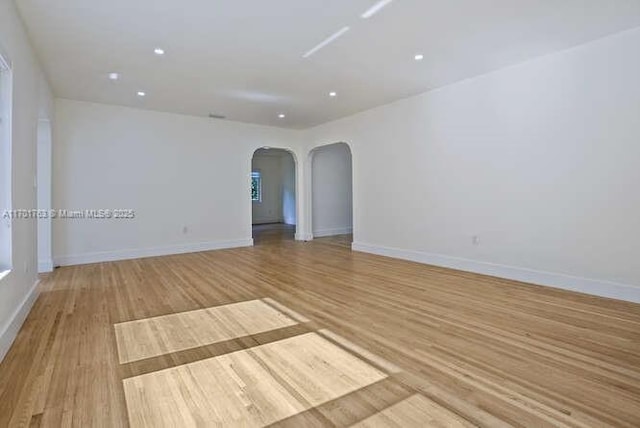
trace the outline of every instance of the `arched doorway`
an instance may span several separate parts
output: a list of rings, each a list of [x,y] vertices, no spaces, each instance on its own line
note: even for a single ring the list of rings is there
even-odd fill
[[[352,241],[353,225],[353,186],[352,155],[350,147],[345,143],[336,143],[315,148],[311,153],[311,230],[314,238],[329,238],[334,241],[350,245]]]
[[[252,214],[252,234],[255,245],[293,241],[295,236],[297,220],[296,169],[296,161],[292,152],[286,149],[270,148],[260,148],[254,152],[251,164],[251,192]]]

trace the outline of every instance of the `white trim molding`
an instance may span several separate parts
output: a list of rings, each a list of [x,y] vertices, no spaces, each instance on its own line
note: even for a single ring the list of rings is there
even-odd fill
[[[443,255],[410,250],[406,250],[358,242],[353,242],[352,250],[442,267],[524,282],[533,284],[578,292],[592,295],[640,303],[640,286],[636,286],[600,280],[572,276],[564,274],[534,270],[525,268],[490,263]]]
[[[312,241],[314,238],[313,234],[297,233],[295,233],[294,239],[297,241]]]
[[[313,232],[313,236],[317,238],[322,237],[350,234],[352,233],[353,229],[352,227],[345,227],[341,228],[324,229],[316,231]]]
[[[48,273],[53,271],[54,265],[52,258],[47,260],[39,260],[38,265],[38,273]]]
[[[116,261],[170,255],[226,249],[253,246],[253,239],[240,239],[242,240],[219,241],[184,244],[170,246],[139,249],[117,250],[113,251],[89,253],[77,255],[71,255],[56,257],[54,259],[54,266],[68,266],[95,263]]]
[[[2,329],[2,333],[0,333],[0,362],[2,361],[11,347],[29,313],[39,294],[39,280],[37,280],[32,287],[22,302],[14,312],[7,323]]]

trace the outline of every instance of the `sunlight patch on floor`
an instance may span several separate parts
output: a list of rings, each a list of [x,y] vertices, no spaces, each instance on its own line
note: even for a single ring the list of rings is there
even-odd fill
[[[260,300],[253,300],[221,306],[114,324],[120,364],[122,364],[216,343],[232,339],[287,327],[298,324],[295,320]]]
[[[227,426],[264,426],[287,418],[326,402],[333,400],[384,379],[387,375],[315,333],[308,333],[279,341],[169,369],[126,379],[123,383],[131,427],[154,426],[179,426],[184,427],[210,425]]]
[[[354,428],[396,427],[400,428],[411,427],[428,427],[467,428],[475,426],[454,413],[431,400],[421,395],[416,394],[352,426]]]

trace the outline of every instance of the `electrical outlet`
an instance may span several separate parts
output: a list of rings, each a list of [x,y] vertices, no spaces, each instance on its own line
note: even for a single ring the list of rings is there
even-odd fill
[[[188,232],[188,228],[187,226],[183,226],[182,231],[183,234],[187,234]]]
[[[480,242],[479,236],[475,235],[473,236],[472,237],[472,245],[477,246],[481,243]]]

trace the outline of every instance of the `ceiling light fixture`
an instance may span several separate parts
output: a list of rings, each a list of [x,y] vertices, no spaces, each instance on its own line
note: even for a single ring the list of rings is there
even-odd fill
[[[277,116],[281,119],[283,119],[287,116],[284,114],[280,114]]]
[[[165,53],[164,49],[160,48],[155,48],[154,51],[155,54],[160,56],[165,54]]]
[[[394,0],[381,0],[376,3],[361,15],[361,18],[366,19],[368,19],[372,17],[382,10],[385,7],[390,4]]]
[[[424,59],[424,55],[420,54],[416,54],[414,57],[414,58],[416,61],[420,61]]]
[[[330,92],[329,95],[331,97],[336,97],[337,95],[337,93],[335,92]]]
[[[350,30],[350,27],[346,26],[341,29],[327,38],[307,52],[303,56],[304,59],[309,57],[321,49],[325,47],[340,37]]]
[[[138,91],[137,94],[137,96],[141,97],[145,97],[146,95],[147,94],[143,91]]]
[[[118,80],[120,76],[120,74],[116,72],[112,72],[108,74],[108,78],[111,80]]]

